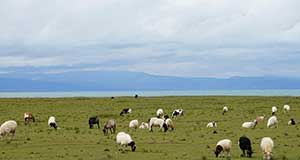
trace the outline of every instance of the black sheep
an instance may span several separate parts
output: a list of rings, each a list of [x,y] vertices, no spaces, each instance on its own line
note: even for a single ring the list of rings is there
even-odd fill
[[[290,125],[296,125],[296,123],[293,118],[291,118],[289,124]]]
[[[97,116],[93,116],[95,117],[90,117],[88,122],[89,124],[89,128],[92,129],[94,124],[97,124],[98,128],[100,128],[99,123],[99,117]]]
[[[132,109],[128,108],[124,108],[120,113],[120,116],[123,116],[125,114],[131,113]]]
[[[252,156],[253,150],[252,152],[251,142],[249,138],[245,136],[243,136],[239,138],[239,144],[240,148],[242,151],[243,152],[241,156],[244,157],[245,157],[245,151],[247,151],[247,157],[251,158]]]

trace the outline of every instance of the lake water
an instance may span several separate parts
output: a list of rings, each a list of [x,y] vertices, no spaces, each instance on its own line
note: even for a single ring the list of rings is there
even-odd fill
[[[47,97],[51,98],[66,97],[110,97],[115,96],[113,97],[128,96],[133,96],[137,94],[140,96],[218,96],[216,95],[225,96],[300,96],[300,89],[295,89],[291,90],[220,90],[198,91],[84,91],[62,92],[0,92],[0,97],[3,98],[38,98]]]

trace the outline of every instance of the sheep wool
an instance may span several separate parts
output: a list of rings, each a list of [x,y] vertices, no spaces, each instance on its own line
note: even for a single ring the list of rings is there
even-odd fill
[[[148,129],[149,127],[148,123],[142,122],[140,126],[138,127],[141,129]]]
[[[137,119],[130,121],[129,126],[130,128],[134,128],[134,129],[138,128],[138,126],[139,124]]]
[[[11,134],[12,134],[12,137],[14,137],[16,130],[17,126],[17,122],[13,120],[9,120],[5,122],[0,126],[0,137],[5,136]]]
[[[284,112],[289,112],[290,110],[290,106],[288,105],[284,105],[283,108]]]
[[[243,128],[254,128],[256,126],[257,122],[256,120],[252,122],[244,122],[242,125]]]
[[[213,121],[214,122],[209,122],[206,127],[209,128],[217,127],[217,123]]]
[[[52,127],[56,129],[57,129],[57,127],[56,118],[54,116],[50,116],[52,117],[49,117],[48,122],[48,126],[51,128]]]
[[[265,137],[263,138],[262,138],[260,146],[262,151],[264,155],[264,160],[268,160],[272,159],[272,149],[273,151],[274,144],[273,140],[269,137]]]
[[[228,157],[230,157],[230,153],[232,144],[231,140],[227,139],[222,139],[224,140],[221,140],[217,143],[215,153],[216,157],[218,157],[218,155],[222,152],[226,152]]]
[[[136,144],[135,143],[132,139],[130,135],[124,132],[119,132],[116,137],[116,143],[121,145],[122,146],[126,146],[124,147],[129,146],[131,146],[132,151],[134,152],[136,148]]]
[[[273,115],[274,116],[272,116],[268,119],[267,126],[268,128],[272,128],[277,127],[278,122],[277,117]]]
[[[163,115],[164,114],[163,109],[161,109],[161,108],[157,110],[156,114],[157,118],[161,118]]]

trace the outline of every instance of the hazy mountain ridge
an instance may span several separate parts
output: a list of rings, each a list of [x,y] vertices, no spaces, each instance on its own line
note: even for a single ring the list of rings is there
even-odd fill
[[[0,91],[80,91],[122,90],[232,90],[255,89],[300,89],[300,78],[275,77],[242,77],[220,78],[199,78],[164,76],[152,75],[140,72],[114,71],[77,71],[54,73],[33,72],[25,70],[21,71],[2,74],[0,74]]]

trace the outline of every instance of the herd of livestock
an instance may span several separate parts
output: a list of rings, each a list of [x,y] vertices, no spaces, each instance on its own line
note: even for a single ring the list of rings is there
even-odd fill
[[[148,129],[152,132],[154,127],[159,127],[160,130],[166,132],[169,130],[174,130],[174,126],[173,122],[171,118],[180,117],[184,115],[184,109],[175,109],[172,113],[171,117],[164,115],[163,109],[158,109],[156,113],[156,117],[153,117],[148,120],[148,122],[142,122],[139,126],[139,123],[137,119],[130,121],[129,126],[131,128],[138,129],[136,128],[144,129]],[[260,147],[263,153],[264,160],[270,160],[274,156],[272,155],[274,144],[273,140],[269,137],[263,137],[261,140]],[[116,143],[124,147],[130,146],[132,151],[136,151],[136,144],[129,134],[123,132],[119,132],[116,137]],[[10,134],[14,137],[16,130],[17,126],[17,122],[13,120],[9,120],[0,125],[0,138]],[[215,154],[217,158],[222,153],[226,153],[229,158],[232,144],[231,140],[227,139],[223,139],[216,143]],[[242,151],[242,156],[251,157],[253,152],[251,145],[251,141],[247,136],[242,136],[239,140],[239,146]],[[107,135],[109,130],[111,134],[116,132],[116,122],[113,118],[104,123],[103,130],[104,135]],[[272,112],[272,116],[268,119],[267,124],[267,128],[272,128],[277,127],[278,123],[277,116],[276,118],[277,107],[274,106],[271,108]],[[253,128],[259,123],[263,121],[265,117],[265,115],[259,116],[252,121],[248,122],[244,122],[242,125],[243,128]],[[93,128],[94,125],[97,125],[100,129],[99,120],[99,116],[95,116],[88,119],[89,128]],[[31,122],[35,122],[35,119],[32,113],[26,112],[24,115],[24,121],[25,125]],[[48,120],[48,126],[51,128],[57,129],[58,125],[54,116],[50,116]],[[125,108],[120,112],[120,116],[132,113],[132,108]],[[213,128],[217,127],[217,123],[214,121],[208,123],[206,127]],[[290,105],[284,105],[282,109],[286,112],[290,111]],[[227,106],[224,106],[221,114],[225,115],[229,110]],[[290,125],[294,125],[296,124],[293,118],[286,124]]]

